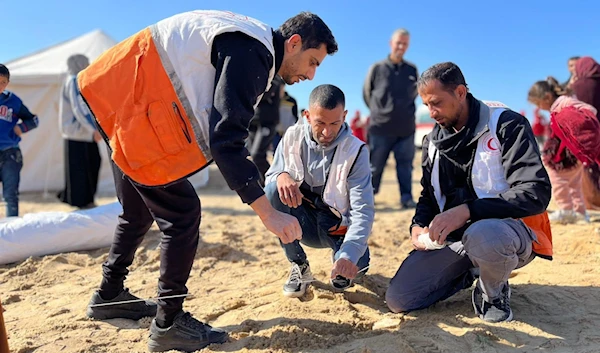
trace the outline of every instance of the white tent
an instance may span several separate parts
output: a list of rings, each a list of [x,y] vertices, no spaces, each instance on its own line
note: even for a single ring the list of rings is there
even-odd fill
[[[8,89],[16,93],[33,114],[38,115],[40,123],[38,128],[24,135],[20,145],[24,158],[24,166],[21,172],[20,192],[44,191],[45,195],[50,191],[61,190],[64,186],[64,171],[63,140],[59,132],[59,124],[58,111],[61,88],[67,72],[67,58],[74,54],[84,54],[92,61],[109,48],[117,43],[99,29],[76,38],[5,63],[11,74],[10,83]],[[114,183],[105,144],[101,142],[100,149],[102,156],[102,163],[98,188],[99,193],[114,193]],[[190,178],[195,187],[205,186],[208,181],[208,169],[199,173]]]

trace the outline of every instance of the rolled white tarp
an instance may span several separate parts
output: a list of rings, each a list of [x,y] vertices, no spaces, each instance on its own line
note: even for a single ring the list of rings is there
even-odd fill
[[[32,256],[40,256],[65,252],[89,250],[107,247],[111,245],[118,218],[123,209],[119,202],[96,207],[92,209],[69,212],[43,212],[26,214],[22,217],[11,217],[0,220],[0,265],[24,260]]]

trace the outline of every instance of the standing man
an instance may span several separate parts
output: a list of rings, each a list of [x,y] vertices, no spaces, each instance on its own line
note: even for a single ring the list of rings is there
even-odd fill
[[[227,333],[197,320],[182,310],[183,298],[199,240],[200,204],[197,194],[187,178],[205,167],[214,160],[231,189],[236,191],[243,202],[250,205],[268,229],[286,244],[302,238],[301,229],[296,217],[274,210],[263,192],[257,167],[249,159],[244,142],[248,135],[247,128],[262,94],[268,90],[276,74],[289,84],[313,78],[317,68],[327,55],[337,52],[337,44],[329,28],[317,15],[304,12],[289,19],[277,30],[252,18],[224,11],[191,11],[165,19],[139,32],[110,49],[77,76],[82,95],[90,107],[100,131],[110,148],[118,199],[123,207],[108,258],[103,267],[103,278],[99,291],[94,293],[86,314],[95,319],[124,318],[134,319],[157,314],[151,325],[148,347],[151,352],[172,350],[197,351],[210,344],[226,342]],[[124,288],[124,281],[137,249],[154,220],[162,231],[160,275],[158,285],[158,296],[167,298],[158,300],[158,305],[148,302],[135,302],[106,306],[97,305],[138,299]]]
[[[412,165],[415,152],[414,138],[415,128],[415,100],[417,96],[416,80],[418,76],[416,66],[404,60],[404,55],[409,46],[410,36],[406,29],[398,29],[393,34],[390,42],[391,52],[387,59],[374,64],[370,69],[364,84],[363,95],[365,103],[370,110],[371,118],[368,136],[368,142],[370,151],[374,193],[378,193],[382,176],[389,154],[393,151],[396,162],[396,170],[400,191],[402,208],[414,208],[416,205],[412,197]]]

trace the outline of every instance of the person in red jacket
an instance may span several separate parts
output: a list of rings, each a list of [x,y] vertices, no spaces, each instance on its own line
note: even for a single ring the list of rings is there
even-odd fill
[[[350,127],[351,127],[352,134],[361,140],[361,141],[366,142],[367,140],[367,128],[368,120],[366,119],[361,119],[360,113],[357,109],[354,116],[351,121]]]
[[[532,130],[537,141],[540,146],[542,146],[546,140],[550,133],[550,128],[549,123],[540,112],[539,108],[534,109],[534,120],[532,126]],[[522,115],[526,116],[523,113]]]

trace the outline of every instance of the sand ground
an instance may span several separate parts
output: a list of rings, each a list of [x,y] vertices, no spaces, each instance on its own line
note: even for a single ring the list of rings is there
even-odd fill
[[[514,273],[511,279],[514,322],[499,324],[485,324],[474,315],[468,289],[426,310],[406,314],[392,314],[383,302],[387,284],[411,249],[407,231],[413,212],[398,208],[399,195],[391,159],[384,175],[382,191],[376,198],[376,216],[373,232],[369,242],[372,255],[371,267],[364,283],[340,294],[330,291],[327,279],[330,271],[330,250],[307,249],[313,272],[318,280],[302,299],[290,299],[282,297],[281,288],[290,268],[275,237],[267,231],[248,206],[242,204],[236,194],[230,191],[213,165],[208,187],[198,190],[202,204],[201,241],[188,285],[190,295],[184,307],[200,319],[228,330],[232,336],[226,344],[209,346],[200,352],[315,352],[334,353],[451,352],[600,352],[600,215],[594,214],[590,225],[553,226],[556,259],[552,262],[539,259]],[[108,252],[108,248],[91,251],[59,254],[32,258],[13,264],[0,266],[0,289],[12,351],[18,353],[145,352],[149,320],[132,321],[116,319],[103,322],[88,320],[85,316],[86,304],[101,278],[101,265]],[[159,265],[160,232],[154,225],[139,249],[126,284],[134,294],[147,298],[155,296]],[[71,210],[68,206],[36,194],[22,196],[21,213],[54,210]],[[414,193],[418,196],[420,169],[415,168]],[[115,202],[114,196],[104,195],[97,200],[99,204]]]

